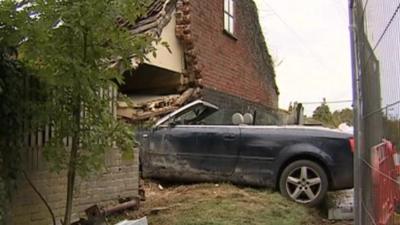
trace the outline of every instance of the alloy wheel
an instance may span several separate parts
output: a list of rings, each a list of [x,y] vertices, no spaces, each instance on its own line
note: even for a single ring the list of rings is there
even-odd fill
[[[322,181],[320,175],[313,169],[309,167],[305,166],[301,166],[294,169],[288,174],[286,181],[286,190],[290,198],[297,202],[305,204],[309,203],[316,199],[320,193],[322,188]]]

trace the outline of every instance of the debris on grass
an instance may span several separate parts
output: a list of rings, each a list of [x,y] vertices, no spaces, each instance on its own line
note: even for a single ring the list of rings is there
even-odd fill
[[[245,224],[250,225],[324,225],[332,224],[341,225],[349,225],[353,223],[347,221],[332,221],[328,220],[324,217],[319,209],[305,207],[283,198],[280,194],[267,189],[258,189],[243,187],[239,187],[229,184],[207,184],[173,185],[163,184],[163,190],[160,190],[157,183],[147,181],[143,184],[146,194],[146,201],[142,202],[141,207],[138,211],[127,212],[125,219],[130,219],[132,220],[146,216],[149,224],[154,225],[237,225]]]
[[[148,225],[148,222],[146,217],[143,217],[143,218],[136,220],[125,220],[118,223],[115,225]]]
[[[328,209],[328,219],[333,220],[353,220],[354,218],[354,207],[353,203],[354,195],[354,190],[343,190],[345,191],[341,191],[335,192],[336,193],[330,195],[332,200],[332,204],[331,205]]]

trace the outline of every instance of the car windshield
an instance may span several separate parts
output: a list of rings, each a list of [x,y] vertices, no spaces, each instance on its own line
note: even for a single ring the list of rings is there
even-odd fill
[[[190,108],[184,111],[183,111],[170,119],[169,119],[167,123],[171,124],[182,125],[190,125],[201,124],[202,119],[203,120],[215,112],[216,110],[212,108],[206,107],[203,106],[205,105],[197,105],[195,106]]]

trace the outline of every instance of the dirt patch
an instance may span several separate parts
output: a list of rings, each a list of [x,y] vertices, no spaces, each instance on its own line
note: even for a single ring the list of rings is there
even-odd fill
[[[146,194],[146,201],[142,202],[141,206],[139,211],[129,212],[126,215],[112,220],[130,219],[134,219],[147,216],[150,225],[237,225],[245,224],[256,225],[325,225],[329,224],[346,225],[350,225],[350,222],[342,222],[328,221],[321,216],[320,210],[316,209],[307,208],[287,200],[282,197],[277,193],[263,189],[243,188],[228,184],[203,184],[181,185],[160,185],[155,182],[145,181],[144,186]]]

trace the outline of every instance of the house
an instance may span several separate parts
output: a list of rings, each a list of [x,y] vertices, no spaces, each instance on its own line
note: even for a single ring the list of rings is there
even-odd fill
[[[161,43],[157,45],[157,58],[150,55],[145,63],[138,64],[133,58],[132,62],[138,67],[133,71],[125,71],[126,83],[120,87],[120,92],[130,98],[130,102],[118,101],[118,116],[132,122],[142,121],[161,116],[192,100],[202,98],[221,107],[222,112],[216,120],[217,123],[229,123],[234,112],[256,112],[256,123],[261,124],[273,124],[279,122],[278,98],[279,92],[275,80],[274,68],[259,24],[256,5],[252,0],[154,0],[149,9],[147,15],[134,23],[119,19],[119,25],[128,28],[133,35],[146,33],[153,35],[168,43],[169,49],[165,48]],[[73,211],[73,219],[78,219],[87,208],[95,204],[105,205],[114,203],[121,199],[137,197],[139,182],[137,151],[134,160],[123,160],[118,151],[111,151],[107,157],[106,169],[100,174],[77,180]],[[29,135],[26,140],[30,146],[24,158],[31,180],[40,191],[53,209],[56,216],[60,218],[64,211],[65,203],[66,177],[64,173],[60,175],[49,172],[42,156],[42,146],[49,137],[49,129]],[[45,206],[26,181],[21,181],[18,189],[14,195],[10,215],[10,224],[19,225],[34,225],[51,224],[51,220]]]
[[[192,100],[201,98],[221,107],[222,111],[215,122],[220,123],[230,123],[232,114],[236,112],[249,113],[257,112],[256,123],[261,124],[275,124],[279,122],[278,101],[279,92],[275,80],[275,74],[272,60],[267,48],[260,24],[255,3],[250,0],[155,0],[151,6],[148,14],[136,24],[132,24],[121,21],[122,25],[128,27],[133,34],[144,33],[153,35],[168,43],[170,52],[164,47],[160,45],[157,52],[157,57],[149,56],[149,60],[139,66],[133,73],[127,71],[126,84],[121,87],[121,91],[133,100],[128,104],[119,104],[119,116],[133,122],[163,115]]]

